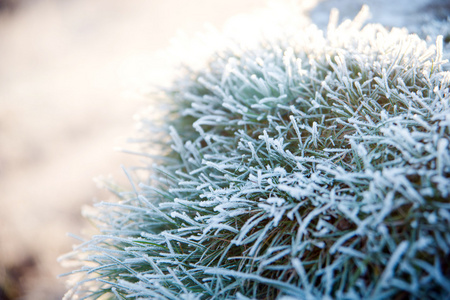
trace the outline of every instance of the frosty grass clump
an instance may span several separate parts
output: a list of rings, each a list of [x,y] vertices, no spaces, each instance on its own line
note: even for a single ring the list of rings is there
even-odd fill
[[[390,30],[376,24],[362,25],[362,16],[337,26],[331,21],[325,34],[312,25],[302,28],[287,36],[261,40],[258,46],[246,47],[237,44],[215,52],[209,59],[207,66],[199,70],[187,70],[166,92],[166,102],[171,109],[163,118],[162,133],[156,140],[152,125],[143,120],[143,128],[149,130],[143,148],[161,147],[161,156],[152,159],[155,165],[141,166],[141,176],[130,191],[115,190],[120,202],[100,203],[94,219],[101,232],[75,249],[73,256],[84,265],[72,273],[80,276],[66,297],[95,299],[102,295],[108,299],[443,299],[450,296],[450,73],[443,70],[442,36],[432,45],[398,27]]]

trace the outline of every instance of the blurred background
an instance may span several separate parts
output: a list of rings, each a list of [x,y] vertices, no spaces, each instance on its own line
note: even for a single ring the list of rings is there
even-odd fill
[[[63,279],[58,279],[56,275],[69,271],[58,264],[57,257],[70,251],[78,241],[67,236],[68,232],[80,235],[88,222],[81,217],[81,206],[92,204],[93,199],[107,200],[111,195],[96,186],[92,178],[101,175],[114,177],[116,182],[126,184],[126,178],[121,169],[121,165],[127,166],[139,163],[138,158],[114,151],[115,146],[126,147],[125,139],[133,135],[134,127],[133,114],[147,106],[149,100],[143,96],[150,84],[166,84],[170,73],[161,55],[179,29],[189,34],[202,31],[205,21],[220,29],[228,18],[237,14],[248,13],[266,5],[264,0],[45,0],[0,0],[0,300],[21,299],[61,299],[66,289]],[[450,5],[446,0],[403,0],[393,1],[325,0],[316,2],[304,0],[311,9],[310,16],[321,28],[326,26],[330,9],[338,6],[343,18],[353,18],[364,3],[370,2],[374,21],[379,21],[388,26],[418,26],[430,21],[429,17],[443,20],[449,15]]]

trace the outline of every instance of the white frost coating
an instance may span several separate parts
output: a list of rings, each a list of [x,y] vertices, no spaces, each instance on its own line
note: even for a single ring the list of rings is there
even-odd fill
[[[400,263],[400,260],[407,250],[410,244],[406,241],[402,241],[397,247],[397,248],[390,258],[388,263],[382,275],[380,280],[377,285],[374,291],[374,295],[375,294],[380,291],[378,290],[381,288],[385,285],[386,285],[388,280],[389,280],[393,277],[396,266]]]
[[[99,214],[91,217],[103,232],[75,249],[75,258],[89,262],[78,272],[86,277],[72,290],[77,295],[91,295],[96,289],[117,297],[136,299],[345,299],[394,298],[400,296],[440,299],[449,292],[447,256],[450,250],[450,86],[450,74],[444,71],[446,54],[441,37],[434,46],[400,29],[388,30],[377,24],[364,25],[365,8],[355,20],[338,24],[336,11],[325,34],[313,26],[291,28],[248,45],[233,40],[211,55],[203,68],[190,68],[166,91],[170,107],[161,136],[155,138],[150,131],[145,138],[145,147],[157,145],[163,149],[162,157],[152,169],[145,165],[129,178],[141,178],[142,183],[132,186],[131,191],[114,190],[120,199],[120,203],[98,203]]]

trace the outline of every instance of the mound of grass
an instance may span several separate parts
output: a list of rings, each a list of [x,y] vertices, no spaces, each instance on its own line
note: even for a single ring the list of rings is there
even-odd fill
[[[122,299],[370,299],[392,298],[441,299],[450,295],[450,95],[449,91],[450,73],[442,71],[442,36],[433,47],[417,36],[396,28],[389,31],[380,25],[370,24],[363,27],[361,17],[336,26],[331,22],[325,35],[314,26],[302,28],[287,37],[261,40],[257,47],[232,47],[218,51],[209,59],[207,67],[197,71],[188,70],[166,92],[166,100],[170,106],[159,142],[164,154],[153,167],[143,166],[144,175],[131,191],[115,191],[121,200],[116,203],[101,203],[94,218],[102,233],[79,246],[73,255],[85,265],[77,272],[83,277],[66,296],[94,298],[101,296]],[[148,134],[148,147],[156,144],[153,134]],[[142,127],[151,131],[151,126],[144,122]]]

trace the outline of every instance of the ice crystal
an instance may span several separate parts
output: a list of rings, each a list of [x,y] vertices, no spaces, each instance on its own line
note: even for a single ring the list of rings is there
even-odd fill
[[[450,93],[449,89],[450,73],[443,71],[442,36],[432,45],[398,27],[388,30],[377,24],[363,25],[365,10],[354,20],[336,24],[334,15],[325,35],[313,25],[300,28],[286,37],[262,39],[256,47],[234,45],[215,52],[204,69],[187,71],[165,92],[170,109],[159,142],[165,152],[153,167],[143,166],[146,175],[131,192],[117,192],[121,200],[117,203],[101,203],[95,218],[102,233],[79,246],[73,255],[85,265],[77,272],[83,277],[66,296],[93,298],[105,294],[118,299],[377,299],[397,297],[441,299],[450,296]],[[147,140],[152,146],[156,143],[153,132]]]

